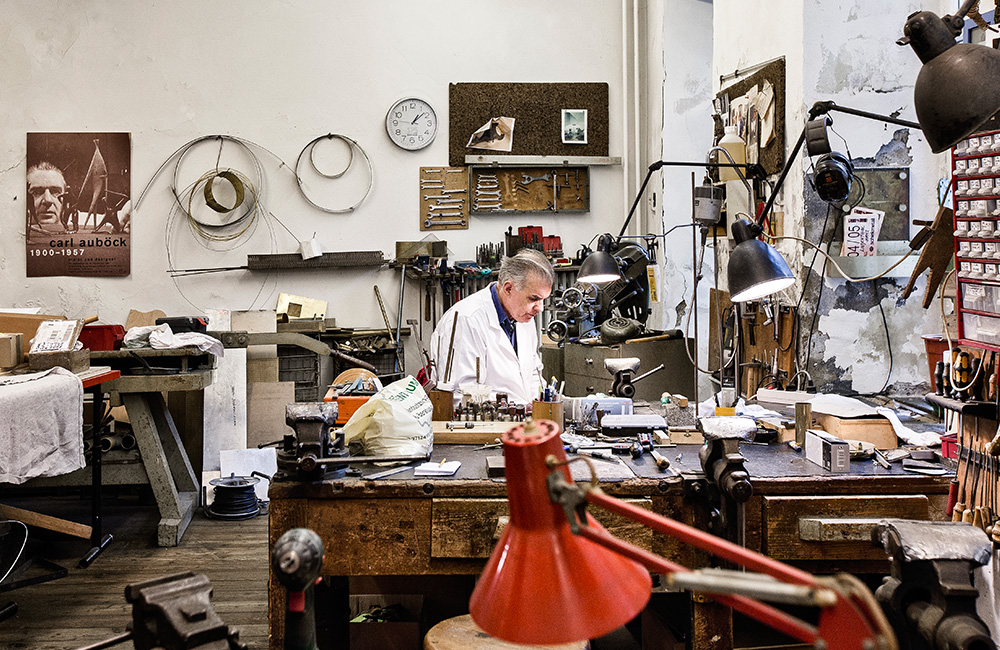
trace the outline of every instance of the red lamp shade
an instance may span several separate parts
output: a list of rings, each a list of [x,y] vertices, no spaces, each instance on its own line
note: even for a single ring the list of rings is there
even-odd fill
[[[510,429],[503,436],[510,520],[470,598],[470,613],[476,624],[490,635],[513,643],[551,645],[596,638],[625,624],[641,611],[650,597],[651,583],[648,571],[639,564],[571,533],[565,512],[550,499],[546,479],[549,472],[544,459],[549,455],[566,460],[558,429],[552,421],[530,421]],[[568,468],[563,466],[556,469],[572,480]],[[597,528],[601,526],[588,515],[588,525]]]

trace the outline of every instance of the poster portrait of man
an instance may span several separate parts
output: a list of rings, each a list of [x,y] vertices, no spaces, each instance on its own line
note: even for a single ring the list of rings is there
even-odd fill
[[[131,196],[130,170],[131,144],[130,133],[28,133],[26,152],[26,263],[27,277],[64,276],[93,277],[126,276],[130,274]]]

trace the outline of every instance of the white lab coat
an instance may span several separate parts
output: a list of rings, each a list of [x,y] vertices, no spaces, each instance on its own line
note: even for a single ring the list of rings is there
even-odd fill
[[[517,354],[501,326],[489,286],[461,300],[445,312],[431,336],[430,354],[434,363],[432,378],[440,390],[454,391],[457,403],[461,396],[461,386],[476,383],[476,363],[479,358],[480,383],[489,385],[494,392],[507,393],[510,401],[526,405],[537,397],[542,381],[542,365],[538,350],[539,343],[535,322],[515,323],[518,348]],[[445,382],[453,322],[457,328],[454,340],[450,380]]]

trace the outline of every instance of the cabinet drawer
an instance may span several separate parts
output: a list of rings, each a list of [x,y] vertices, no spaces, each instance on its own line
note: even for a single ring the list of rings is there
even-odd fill
[[[508,503],[506,499],[433,499],[431,523],[431,558],[488,558],[509,517]],[[587,510],[613,535],[649,551],[652,547],[652,531],[619,515],[595,509]],[[652,506],[651,499],[623,499],[628,503],[650,510]]]
[[[886,560],[886,553],[875,546],[858,531],[880,518],[899,518],[925,520],[929,517],[929,499],[924,495],[853,495],[849,496],[797,496],[763,497],[763,548],[766,555],[779,560]],[[831,520],[843,519],[842,525],[836,525]],[[799,526],[802,519],[812,520]],[[823,539],[828,541],[809,541],[809,539]],[[860,538],[860,541],[840,541]],[[816,524],[820,518],[823,525]]]

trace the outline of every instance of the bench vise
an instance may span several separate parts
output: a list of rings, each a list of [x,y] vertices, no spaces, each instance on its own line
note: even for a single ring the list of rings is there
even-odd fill
[[[338,413],[337,402],[320,402],[315,403],[295,403],[286,405],[286,422],[296,433],[285,435],[277,451],[278,470],[275,480],[295,480],[312,481],[344,477],[348,464],[320,463],[320,460],[346,458],[347,454],[342,431],[334,429]]]

